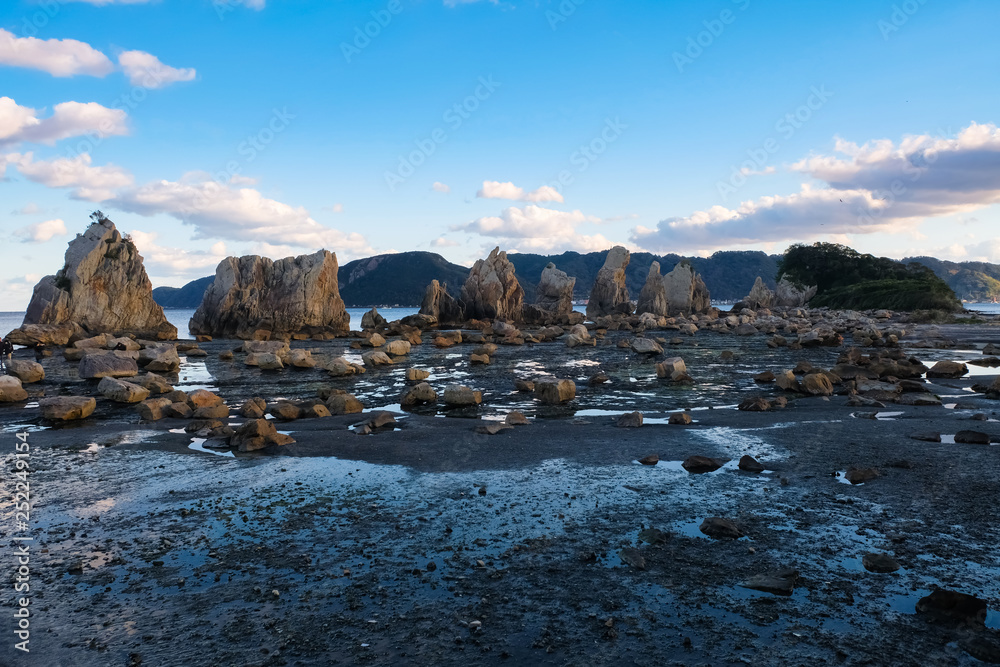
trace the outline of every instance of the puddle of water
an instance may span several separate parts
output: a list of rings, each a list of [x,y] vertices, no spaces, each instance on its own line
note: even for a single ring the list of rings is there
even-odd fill
[[[219,389],[215,384],[215,379],[208,370],[206,362],[203,361],[195,362],[188,361],[182,364],[178,372],[179,378],[176,388],[189,392],[199,389],[203,389],[217,393]]]
[[[955,434],[941,434],[941,444],[956,444],[955,439]]]
[[[191,444],[187,447],[192,450],[216,455],[218,456],[235,458],[235,453],[231,451],[219,450],[204,447],[204,443],[207,440],[200,438],[193,438]]]

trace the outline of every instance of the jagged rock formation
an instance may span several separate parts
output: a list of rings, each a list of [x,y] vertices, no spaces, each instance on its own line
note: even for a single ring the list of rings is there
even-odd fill
[[[774,305],[775,295],[764,283],[761,277],[757,276],[754,284],[747,297],[742,300],[744,307],[756,310],[766,308],[770,308]]]
[[[576,278],[568,276],[565,272],[557,269],[555,264],[550,262],[543,269],[537,291],[537,299],[535,303],[525,306],[524,318],[525,322],[536,324],[552,324],[568,320],[573,310],[573,294]]]
[[[660,264],[654,260],[650,267],[646,282],[640,294],[635,314],[641,315],[647,313],[657,316],[666,316],[668,311],[668,304],[665,285],[660,272]]]
[[[286,258],[276,261],[258,256],[230,257],[219,263],[214,280],[189,325],[193,334],[250,339],[255,331],[262,330],[277,334],[305,333],[310,334],[343,335],[349,331],[349,316],[339,295],[337,256],[325,249],[312,254]]]
[[[456,324],[464,321],[464,310],[461,303],[448,293],[446,284],[442,284],[437,280],[432,280],[426,290],[419,313],[425,315],[436,318],[437,322],[443,324]]]
[[[468,278],[461,291],[461,299],[465,307],[465,317],[479,319],[520,321],[522,316],[524,292],[516,278],[514,265],[507,259],[507,255],[496,247],[486,259],[477,260],[471,270]]]
[[[795,308],[804,307],[812,297],[816,296],[817,286],[801,287],[797,286],[790,281],[784,276],[782,276],[776,287],[774,302],[774,307]]]
[[[24,319],[24,325],[76,325],[92,333],[134,334],[142,338],[176,339],[178,330],[166,320],[162,308],[153,301],[152,287],[137,249],[130,239],[122,237],[111,220],[101,217],[70,243],[65,256],[65,265],[57,274],[45,277],[36,285]]]
[[[630,300],[625,274],[630,261],[630,252],[622,246],[614,246],[607,254],[604,265],[598,273],[591,291],[586,313],[589,319],[617,314],[630,315],[633,311],[634,306]]]
[[[696,273],[689,263],[685,261],[680,261],[671,272],[665,275],[663,280],[668,304],[668,315],[672,316],[706,312],[711,306],[710,294],[700,275]]]

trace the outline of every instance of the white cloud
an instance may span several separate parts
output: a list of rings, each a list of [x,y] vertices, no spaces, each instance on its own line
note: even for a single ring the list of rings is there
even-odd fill
[[[0,310],[19,312],[25,310],[30,301],[33,289],[41,278],[43,274],[24,274],[26,275],[0,280]],[[2,331],[0,335],[6,335],[7,331]]]
[[[34,215],[43,214],[45,211],[36,204],[32,202],[19,209],[13,210],[10,215]],[[1,162],[5,156],[0,156],[0,160]]]
[[[36,69],[44,71],[56,77],[69,77],[80,75],[103,77],[114,70],[114,65],[107,56],[83,42],[71,39],[54,39],[44,40],[31,37],[19,37],[8,31],[0,28],[0,65]]]
[[[564,202],[563,196],[554,188],[550,186],[542,186],[532,192],[528,192],[510,182],[484,181],[482,187],[477,193],[477,198],[496,199],[501,199],[530,202]]]
[[[37,223],[15,230],[14,235],[20,238],[23,243],[44,243],[58,236],[64,236],[68,234],[66,226],[63,220],[59,219],[51,220]]]
[[[887,139],[859,145],[837,139],[835,156],[811,156],[791,166],[793,170],[825,182],[825,188],[805,184],[799,193],[786,196],[769,196],[741,203],[736,210],[718,206],[683,217],[662,220],[655,230],[637,226],[632,232],[632,241],[647,249],[658,251],[710,250],[744,244],[802,241],[838,234],[866,234],[880,232],[913,234],[923,219],[965,213],[1000,202],[1000,130],[994,125],[973,123],[951,139],[922,135],[905,137],[897,146]]]
[[[496,216],[479,218],[471,223],[453,228],[453,231],[466,231],[502,240],[504,246],[514,250],[550,251],[555,250],[577,250],[586,252],[606,249],[614,244],[601,235],[588,236],[579,234],[576,229],[579,224],[600,222],[599,218],[585,215],[578,210],[567,212],[531,205],[522,208],[509,207]]]
[[[338,257],[370,254],[372,249],[363,235],[354,232],[347,233],[324,226],[312,219],[305,208],[292,206],[263,196],[258,190],[247,188],[233,188],[210,180],[203,174],[189,174],[177,182],[161,180],[122,190],[107,204],[122,210],[148,216],[165,213],[195,228],[194,238],[217,238],[315,249],[325,248],[338,253]]]
[[[74,158],[58,158],[48,161],[34,161],[32,152],[20,157],[16,164],[20,173],[30,180],[51,188],[76,188],[71,196],[76,199],[98,202],[114,197],[114,190],[132,185],[134,181],[132,174],[123,168],[112,164],[96,167],[91,165],[91,155],[84,153]]]
[[[226,244],[220,241],[212,245],[206,250],[188,250],[172,247],[161,246],[157,242],[160,235],[155,232],[145,232],[134,230],[130,233],[144,260],[144,265],[149,273],[157,275],[176,276],[202,275],[209,269],[214,270],[221,261],[227,257]]]
[[[343,204],[341,203],[335,203],[331,208],[332,212],[336,214],[342,213],[344,209]]]
[[[230,177],[229,184],[235,186],[250,186],[257,185],[259,181],[257,178],[253,177],[243,176],[238,174],[234,174]]]
[[[448,247],[456,247],[461,244],[456,241],[448,239],[443,237],[439,237],[430,242],[431,247],[443,248]]]
[[[433,191],[446,194],[450,193],[450,187],[446,184],[439,182],[434,182],[431,188]]]
[[[132,85],[139,86],[149,89],[159,89],[175,83],[193,80],[197,74],[194,68],[176,68],[165,65],[154,55],[141,51],[134,50],[121,53],[118,57],[119,64]]]
[[[88,134],[93,134],[102,138],[114,135],[128,135],[126,111],[108,108],[96,103],[65,102],[55,105],[52,115],[47,118],[39,118],[37,109],[20,106],[10,97],[0,97],[0,146],[22,142],[31,142],[52,145],[61,139]]]

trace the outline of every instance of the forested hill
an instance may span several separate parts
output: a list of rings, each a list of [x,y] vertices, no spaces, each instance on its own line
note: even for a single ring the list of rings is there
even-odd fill
[[[947,283],[961,300],[972,302],[989,302],[995,299],[1000,299],[1000,265],[983,262],[965,262],[959,263],[922,256],[903,259],[903,263],[917,262],[929,268]]]
[[[436,253],[414,251],[382,255],[350,262],[340,267],[338,275],[341,295],[347,307],[366,307],[374,305],[418,306],[421,301],[426,287],[434,278],[447,284],[449,292],[457,296],[469,273],[469,268],[452,263]],[[714,299],[737,300],[747,295],[757,276],[761,276],[773,289],[778,257],[755,251],[721,251],[708,258],[688,258],[692,265],[702,275]],[[543,269],[551,260],[560,269],[577,278],[575,296],[579,299],[586,299],[598,272],[603,265],[606,252],[581,253],[567,252],[559,255],[509,254],[529,303],[534,301],[536,287]],[[189,283],[181,288],[159,287],[152,292],[159,305],[170,308],[197,308],[213,277],[209,276]],[[648,253],[634,253],[626,273],[627,281],[633,299],[637,299],[646,279],[651,262],[655,260],[661,263],[661,273],[667,273],[683,258],[678,255],[655,256]]]

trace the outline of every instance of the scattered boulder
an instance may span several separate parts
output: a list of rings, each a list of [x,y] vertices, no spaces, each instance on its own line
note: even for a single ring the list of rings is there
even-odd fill
[[[763,412],[772,410],[772,403],[762,396],[754,396],[743,400],[737,407],[738,410],[745,411]]]
[[[345,393],[331,395],[326,401],[326,406],[332,415],[337,415],[354,414],[363,412],[364,406],[354,395]]]
[[[643,424],[643,413],[636,411],[624,414],[618,417],[617,422],[617,426],[620,428],[640,428]]]
[[[876,478],[880,475],[877,469],[871,468],[855,468],[853,467],[848,469],[845,475],[845,479],[852,484],[861,484]]]
[[[639,459],[639,463],[643,465],[650,466],[655,466],[659,462],[659,458],[657,454],[651,454]]]
[[[770,593],[776,595],[788,596],[792,595],[799,575],[797,571],[791,569],[787,569],[771,574],[758,574],[753,576],[742,584],[743,587],[754,590]]]
[[[332,376],[337,377],[352,376],[358,374],[366,373],[364,366],[352,363],[341,357],[336,357],[327,364],[326,369]]]
[[[96,408],[96,400],[91,397],[60,396],[56,397],[44,398],[39,401],[39,407],[43,419],[50,421],[73,421],[85,419],[91,415]]]
[[[438,395],[431,386],[427,382],[422,382],[410,388],[404,393],[400,404],[404,408],[427,404],[436,403],[438,399]]]
[[[364,314],[361,321],[361,326],[363,330],[380,329],[387,325],[386,319],[378,312],[377,308],[373,307],[372,309]]]
[[[968,368],[965,363],[950,361],[939,361],[925,373],[927,378],[947,378],[952,379],[962,377],[968,373]]]
[[[831,396],[834,391],[833,385],[828,376],[822,373],[812,373],[805,376],[801,383],[801,389],[805,394],[820,396]]]
[[[524,292],[515,275],[515,267],[507,258],[507,254],[496,247],[486,259],[477,260],[471,270],[468,278],[462,288],[461,299],[464,305],[465,317],[476,319],[518,321],[522,318]]]
[[[149,395],[149,390],[139,385],[105,376],[98,385],[97,389],[103,396],[115,402],[124,403],[138,403],[147,399]]]
[[[13,376],[0,375],[0,403],[9,403],[22,402],[27,400],[28,394],[23,388],[21,380]]]
[[[251,419],[258,419],[263,418],[267,409],[267,405],[263,398],[255,397],[245,402],[238,412],[240,416]]]
[[[737,539],[743,536],[742,532],[735,523],[730,520],[720,517],[710,517],[705,519],[699,528],[700,532],[714,539]]]
[[[413,368],[409,368],[406,372],[406,379],[409,381],[421,381],[426,379],[430,376],[430,372],[426,370],[419,369]]]
[[[956,444],[966,444],[989,445],[991,438],[989,434],[970,430],[963,430],[958,432],[957,432],[954,438]]]
[[[42,381],[45,377],[45,371],[41,364],[33,361],[25,360],[15,360],[10,360],[9,367],[9,373],[17,378],[24,384],[29,384]]]
[[[647,338],[632,338],[629,344],[632,350],[639,354],[646,354],[650,355],[661,354],[663,350],[662,346],[655,340]]]
[[[504,422],[505,423],[511,426],[521,426],[530,425],[530,422],[524,414],[518,411],[512,411],[506,415]]]
[[[81,360],[78,369],[78,374],[81,379],[99,379],[107,377],[117,378],[137,376],[139,371],[136,361],[130,358],[118,356],[110,352],[106,353],[85,355]]]
[[[489,356],[481,354],[476,354],[474,353],[470,355],[470,363],[474,365],[489,365],[491,361]]]
[[[248,366],[257,367],[263,371],[276,371],[281,370],[285,367],[280,356],[266,351],[261,353],[251,353],[247,355],[244,363]]]
[[[536,397],[540,402],[548,404],[557,404],[566,402],[574,399],[576,395],[576,384],[571,380],[558,380],[556,381],[542,381],[535,383],[535,393]]]
[[[361,341],[361,345],[365,347],[378,348],[386,344],[386,339],[381,334],[374,332],[369,335]]]
[[[140,351],[139,355],[138,362],[144,369],[150,372],[165,373],[173,373],[179,370],[181,363],[176,346],[169,344],[149,346]]]
[[[315,368],[317,364],[316,360],[312,356],[311,352],[307,350],[296,349],[291,351],[288,358],[289,365],[296,368],[305,369]]]
[[[863,567],[867,570],[874,573],[891,573],[900,569],[899,563],[885,553],[867,553],[862,558]]]
[[[194,409],[220,406],[224,404],[224,400],[216,394],[210,391],[202,389],[198,389],[187,394],[186,402]]]
[[[791,370],[785,370],[776,376],[775,380],[778,388],[784,391],[795,392],[800,392],[802,388],[798,379]]]
[[[473,390],[468,386],[452,384],[446,387],[444,391],[444,403],[449,406],[457,407],[479,405],[482,401],[482,392]]]
[[[668,419],[668,424],[675,425],[690,425],[693,421],[691,416],[686,412],[677,412],[671,414]]]
[[[268,412],[271,416],[280,421],[293,421],[299,419],[302,413],[301,408],[293,403],[286,401],[279,401],[269,408]]]
[[[408,355],[411,351],[411,344],[405,340],[393,340],[387,344],[385,351],[389,356],[403,356]]]
[[[32,347],[40,346],[51,347],[66,346],[79,330],[79,325],[68,324],[24,324],[19,328],[12,331],[7,336],[13,345]]]
[[[682,462],[682,467],[690,473],[697,474],[712,472],[721,468],[724,462],[719,460],[703,456],[696,455],[689,457]]]
[[[684,360],[680,357],[669,357],[656,365],[656,374],[660,378],[675,380],[687,376],[687,369]]]
[[[771,383],[776,381],[776,377],[773,373],[769,371],[765,371],[754,376],[754,381],[758,383],[764,384]]]
[[[390,357],[384,352],[379,350],[372,350],[362,354],[362,358],[363,362],[366,367],[377,367],[387,365],[391,365],[394,363]]]
[[[518,392],[525,393],[534,393],[535,389],[535,384],[533,381],[529,381],[520,379],[515,379],[515,388]]]
[[[253,419],[247,421],[237,429],[230,442],[231,446],[241,452],[249,452],[259,450],[273,445],[282,446],[296,442],[290,436],[277,433],[276,428],[273,423],[265,419]]]
[[[147,421],[158,421],[168,416],[166,411],[172,404],[169,398],[155,398],[143,401],[137,407],[137,411],[141,419]]]
[[[140,379],[139,384],[150,391],[150,394],[166,394],[172,392],[174,389],[170,383],[162,377],[154,373],[148,373]]]
[[[613,315],[630,315],[633,311],[633,305],[630,298],[626,280],[626,270],[630,261],[630,252],[622,246],[615,246],[608,251],[604,264],[598,273],[592,288],[586,311],[587,317],[591,320],[601,317]]]
[[[951,624],[962,624],[974,627],[984,627],[988,611],[988,606],[986,601],[972,595],[938,588],[932,591],[929,595],[922,598],[916,603],[916,612],[923,615],[936,622]]]
[[[808,286],[810,287],[796,285],[785,276],[782,276],[778,282],[776,287],[773,307],[780,308],[801,308],[805,307],[809,300],[815,296],[817,292],[817,286]]]
[[[759,473],[764,471],[765,469],[763,465],[753,457],[749,455],[745,455],[741,457],[738,465],[739,469],[746,472]]]

